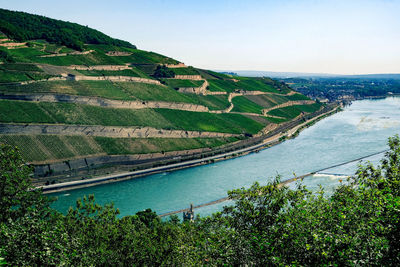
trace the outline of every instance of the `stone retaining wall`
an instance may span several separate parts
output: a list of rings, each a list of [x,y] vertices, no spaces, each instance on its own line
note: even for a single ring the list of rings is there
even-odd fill
[[[70,65],[72,66],[67,66],[68,69],[79,70],[85,70],[89,71],[96,70],[102,70],[117,71],[122,70],[131,69],[129,66],[125,65],[96,65],[92,66],[76,65]]]
[[[202,75],[175,75],[174,78],[175,79],[191,80],[202,80],[204,79],[200,76]]]
[[[204,83],[199,87],[192,87],[178,88],[178,91],[182,93],[187,93],[196,94],[201,95],[199,94],[206,95],[207,93],[207,91],[206,91],[209,84],[207,80],[204,80]]]
[[[74,95],[52,94],[20,94],[16,95],[6,94],[0,94],[0,99],[16,100],[27,101],[48,102],[59,103],[73,103],[90,105],[95,106],[115,108],[137,109],[152,108],[158,108],[180,110],[198,112],[207,112],[209,111],[208,107],[200,105],[191,104],[187,103],[179,103],[156,101],[130,101],[114,100],[95,97],[79,96]]]
[[[170,68],[187,68],[187,66],[183,63],[179,63],[177,64],[163,64],[165,67]]]
[[[15,42],[9,42],[7,43],[0,43],[0,46],[9,48],[13,47],[26,46],[26,42],[17,43]]]
[[[108,56],[129,56],[133,54],[129,52],[114,51],[110,51],[105,54]]]
[[[90,50],[86,51],[82,51],[84,52],[76,51],[68,53],[64,53],[54,54],[46,55],[38,56],[43,58],[50,57],[59,57],[73,55],[86,55],[91,53],[95,51],[93,50]]]
[[[210,91],[206,91],[206,95],[225,95],[229,94],[227,92],[219,91],[214,91],[216,92]]]
[[[138,154],[132,155],[110,155],[90,157],[69,160],[60,162],[45,164],[41,164],[35,165],[34,172],[34,177],[43,177],[43,176],[59,174],[98,167],[106,164],[109,165],[129,165],[142,164],[148,162],[154,162],[160,160],[171,160],[178,159],[192,155],[212,151],[208,148],[202,148],[200,149],[186,150],[180,151],[176,151],[161,153]]]
[[[92,81],[101,81],[106,80],[116,82],[134,82],[151,84],[160,85],[164,86],[158,80],[154,80],[145,78],[134,77],[126,76],[82,76],[78,75],[76,76],[69,76],[70,81],[71,80],[80,81],[87,81],[85,80]]]
[[[10,124],[0,123],[0,134],[9,134],[14,135],[18,134],[51,135],[70,135],[93,136],[121,138],[208,138],[227,137],[240,136],[237,134],[224,133],[214,132],[186,131],[182,130],[173,130],[159,129],[148,127],[124,127],[102,126],[93,125],[94,126],[50,124]]]
[[[164,85],[159,82],[158,80],[154,80],[145,78],[134,77],[128,76],[94,76],[74,75],[70,75],[64,74],[60,77],[52,77],[47,79],[39,80],[34,80],[21,82],[17,82],[5,83],[8,84],[15,84],[22,85],[36,83],[40,82],[55,81],[64,81],[68,80],[77,81],[104,81],[106,80],[116,82],[134,82],[152,84],[164,86]]]

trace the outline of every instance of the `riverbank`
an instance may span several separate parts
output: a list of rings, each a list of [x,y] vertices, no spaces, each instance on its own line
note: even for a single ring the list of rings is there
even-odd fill
[[[254,145],[224,153],[212,156],[165,165],[161,166],[134,171],[120,173],[116,174],[97,177],[83,180],[79,180],[47,185],[39,186],[36,188],[42,188],[44,193],[52,193],[62,191],[71,190],[79,188],[93,186],[101,184],[125,180],[149,175],[162,172],[175,170],[207,164],[217,161],[229,159],[236,157],[245,155],[273,146],[282,142],[287,138],[294,137],[301,130],[309,126],[319,120],[338,111],[340,106],[333,107],[334,108],[287,129],[279,132],[271,136],[262,136],[258,138],[260,142]]]

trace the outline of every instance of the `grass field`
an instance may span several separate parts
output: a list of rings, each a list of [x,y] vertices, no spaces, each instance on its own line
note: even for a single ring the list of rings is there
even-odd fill
[[[265,117],[267,120],[273,123],[279,124],[287,121],[287,119],[285,119],[281,118],[283,119],[271,117]]]
[[[302,105],[294,106],[303,112],[311,113],[316,111],[320,109],[322,105],[323,104],[317,103],[315,103],[311,105]]]
[[[110,57],[102,53],[95,51],[89,54],[81,55],[69,55],[65,56],[47,57],[37,57],[33,60],[38,63],[42,63],[61,66],[76,65],[84,65],[88,66],[95,65],[121,65],[124,63],[119,59],[114,58],[116,57]]]
[[[143,73],[144,73],[149,76],[153,75],[155,71],[157,68],[158,64],[132,64],[131,67],[133,67],[137,69]]]
[[[173,88],[177,88],[200,87],[202,84],[203,86],[204,81],[190,80],[169,79],[164,79],[165,84]]]
[[[51,156],[50,156],[43,151],[39,146],[35,137],[34,136],[22,135],[0,135],[0,142],[14,146],[16,146],[20,151],[24,159],[25,160],[29,162],[34,161],[43,161],[51,158]]]
[[[235,78],[239,80],[239,82],[237,82],[237,86],[242,89],[250,91],[259,91],[266,92],[281,93],[285,93],[283,92],[278,90],[271,85],[266,83],[264,79],[262,78],[251,78],[241,77],[237,77]]]
[[[119,49],[113,46],[101,45],[91,45],[87,46],[87,50],[95,50],[92,53],[84,55],[73,55],[50,57],[41,57],[39,56],[53,54],[61,48],[61,49],[66,51],[59,51],[60,53],[65,52],[71,52],[71,50],[66,50],[61,46],[50,44],[45,44],[41,45],[35,42],[32,47],[15,49],[9,50],[10,55],[18,62],[30,62],[50,64],[59,66],[76,65],[122,65],[128,63],[151,64],[157,63],[170,64],[177,64],[178,61],[153,52],[149,52],[136,49],[131,49],[127,48]],[[104,54],[109,51],[115,51],[119,50],[132,53],[132,55],[128,56],[112,57]],[[44,48],[44,52],[40,50]]]
[[[303,100],[309,100],[311,99],[306,96],[301,94],[293,94],[295,95],[286,96],[287,99],[292,101]]]
[[[224,79],[217,79],[218,74],[214,73],[205,72],[200,71],[201,74],[206,76],[212,74],[216,76],[211,76],[215,79],[207,79],[210,85],[209,88],[210,91],[220,91],[233,92],[238,89],[240,90],[269,92],[279,94],[285,94],[291,91],[290,89],[283,85],[277,84],[270,79],[266,78],[256,78],[240,77],[234,76],[236,77],[231,77],[224,75]],[[223,75],[222,73],[218,75]],[[232,80],[235,79],[236,81]]]
[[[12,145],[17,146],[25,160],[29,162],[35,161],[37,162],[49,160],[65,159],[78,156],[93,155],[101,153],[104,153],[101,147],[94,141],[92,137],[74,136],[39,135],[0,135],[0,142]]]
[[[249,95],[247,96],[243,96],[247,99],[252,102],[258,104],[256,105],[261,106],[264,108],[269,108],[274,106],[278,103],[274,100],[268,95],[257,95],[253,96]]]
[[[167,138],[116,138],[94,137],[95,141],[99,144],[103,151],[110,155],[123,154],[140,154],[162,152],[185,150],[202,148],[207,147],[215,147],[239,140],[238,138]]]
[[[90,76],[123,76],[136,77],[149,78],[149,76],[136,69],[127,69],[125,70],[114,71],[100,70],[89,70],[91,71],[85,70],[76,70],[83,75]]]
[[[48,82],[36,83],[24,85],[0,85],[0,93],[51,93],[68,94],[86,96],[92,96],[120,100],[166,101],[167,102],[188,103],[202,105],[209,107],[209,109],[214,110],[226,109],[229,105],[226,95],[216,96],[209,95],[207,96],[180,93],[170,87],[157,85],[131,82],[121,82],[115,83],[108,81],[50,81]]]
[[[44,81],[23,85],[11,84],[7,83],[35,80],[42,80],[64,74],[95,76],[123,76],[151,78],[159,64],[175,64],[180,63],[171,58],[155,53],[132,48],[121,47],[110,45],[85,45],[83,50],[92,52],[82,55],[67,55],[48,57],[40,56],[75,52],[73,49],[49,43],[43,40],[28,41],[27,48],[10,49],[0,48],[3,52],[2,61],[17,62],[0,64],[0,93],[18,93],[22,94],[49,93],[99,97],[109,99],[129,101],[157,101],[203,105],[212,110],[222,110],[229,107],[228,95],[200,95],[179,93],[176,88],[200,87],[204,81],[162,79],[163,85],[159,85],[131,82],[90,81]],[[270,122],[281,123],[294,118],[302,112],[315,112],[321,104],[294,106],[273,110],[267,114],[283,118],[271,118],[252,115],[204,113],[165,109],[118,109],[67,103],[55,103],[0,100],[0,123],[38,123],[84,125],[98,125],[122,127],[137,126],[141,127],[145,126],[161,129],[192,131],[220,132],[238,134],[254,134],[258,132]],[[0,135],[0,141],[19,146],[26,160],[38,162],[56,160],[64,160],[80,156],[148,153],[220,146],[238,140],[234,138],[189,139],[157,138],[142,139],[52,135]],[[284,96],[292,90],[281,82],[267,78],[254,78],[233,76],[211,71],[189,67],[187,68],[169,68],[176,75],[200,75],[209,82],[208,90],[231,93],[240,90],[269,92],[274,94],[251,96],[240,96],[233,98],[234,112],[254,113],[261,114],[263,108],[268,108],[290,101],[309,99],[301,94]],[[99,71],[71,70],[70,65],[92,66],[97,65],[129,65],[133,69],[117,71]],[[110,51],[128,52],[121,56],[107,56]]]
[[[162,129],[174,129],[234,133],[255,133],[262,129],[264,125],[238,114],[218,114],[162,109],[153,110],[149,109],[134,110],[126,109],[103,108],[94,106],[64,103],[49,103],[41,102],[37,103],[31,102],[0,100],[0,122],[15,123],[55,123],[68,124],[91,125],[120,126],[147,126]]]
[[[173,64],[178,64],[179,62],[178,61],[168,57],[161,55],[157,53],[145,51],[137,49],[130,49],[130,51],[134,54],[131,54],[133,55],[128,57],[128,62],[125,63],[134,63],[138,64],[149,63]]]
[[[0,83],[16,82],[27,81],[31,80],[31,78],[24,73],[11,71],[4,70],[0,69]]]
[[[232,92],[233,92],[237,89],[239,89],[239,88],[238,84],[230,80],[208,80],[209,84],[209,90],[212,91]]]
[[[45,79],[53,76],[45,73],[34,64],[11,64],[0,64],[0,83],[19,82],[23,81],[36,80]]]
[[[238,133],[249,133],[254,134],[261,130],[264,126],[264,125],[239,114],[223,114],[201,113],[173,110],[162,109],[155,111],[168,120],[175,123],[176,127],[186,130],[190,130],[197,131],[195,130],[215,132]]]
[[[228,96],[226,95],[206,95],[186,94],[187,97],[191,99],[194,103],[206,106],[207,107],[211,110],[221,110],[225,109],[229,107]]]
[[[29,162],[40,162],[54,160],[70,159],[77,157],[104,154],[112,155],[125,154],[140,154],[162,152],[185,150],[209,147],[217,147],[232,142],[240,140],[234,137],[228,138],[117,138],[97,137],[75,136],[37,135],[0,135],[0,143],[4,143],[18,147],[24,159]]]
[[[219,79],[223,80],[226,79],[230,79],[233,78],[229,76],[224,74],[208,70],[198,69],[196,69],[204,79],[210,80]]]
[[[44,72],[34,64],[23,64],[25,63],[20,64],[8,63],[6,64],[1,64],[0,67],[1,70],[20,71],[23,72]]]
[[[243,96],[237,96],[232,99],[232,103],[234,104],[234,107],[232,111],[236,112],[240,112],[253,113],[262,114],[262,111],[263,107],[253,102],[247,98]]]
[[[0,85],[0,92],[6,93],[54,93],[101,97],[110,99],[125,100],[145,100],[192,103],[197,103],[196,101],[184,94],[180,93],[169,87],[158,85],[130,82],[120,82],[116,83],[108,81],[51,81],[24,85]]]
[[[175,73],[175,75],[199,75],[199,73],[195,68],[191,67],[186,67],[188,68],[171,68],[169,69]]]
[[[48,54],[37,49],[28,47],[29,48],[25,48],[13,49],[7,50],[8,54],[9,54],[18,62],[36,62],[36,58],[37,58],[42,55],[44,55]]]
[[[119,82],[114,84],[119,86],[123,91],[133,99],[153,101],[178,102],[191,103],[196,103],[192,99],[184,94],[178,92],[174,89],[170,87],[163,86],[150,84],[141,83],[125,82]]]
[[[35,83],[24,85],[0,85],[0,92],[6,93],[54,93],[67,94],[87,96],[95,96],[113,99],[117,99],[124,100],[133,99],[129,95],[109,81],[50,81],[46,82]]]
[[[301,112],[311,113],[317,111],[321,106],[321,104],[317,103],[310,105],[296,105],[272,110],[266,114],[281,117],[288,119],[286,120],[292,119],[299,115],[300,115]]]

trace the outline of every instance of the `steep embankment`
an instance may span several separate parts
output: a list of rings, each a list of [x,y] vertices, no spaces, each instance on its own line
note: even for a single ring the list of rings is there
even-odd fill
[[[51,23],[45,29],[36,16],[23,13],[0,10],[3,15],[0,37],[0,141],[18,146],[27,161],[39,164],[70,161],[74,159],[129,154],[136,155],[172,151],[191,151],[195,153],[196,149],[212,149],[251,139],[253,135],[260,137],[295,121],[300,121],[303,116],[312,117],[314,112],[321,112],[323,106],[292,90],[284,84],[268,78],[235,77],[187,66],[180,62],[162,55],[137,49],[129,43],[111,38],[91,29],[86,29],[83,37],[80,25],[48,19]],[[74,43],[68,43],[66,39],[49,39],[45,33],[53,32],[57,24],[73,32]],[[17,19],[22,16],[33,23],[26,27]]]

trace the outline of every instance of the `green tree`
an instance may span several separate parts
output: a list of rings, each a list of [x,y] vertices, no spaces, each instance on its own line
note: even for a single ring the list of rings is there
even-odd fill
[[[360,166],[356,174],[337,188],[332,194],[327,195],[322,188],[316,192],[309,191],[300,182],[292,188],[282,184],[279,177],[264,187],[256,183],[248,189],[241,188],[228,193],[234,204],[209,217],[197,219],[193,222],[180,222],[176,217],[163,221],[150,209],[118,219],[118,210],[111,204],[100,206],[94,202],[94,195],[78,200],[76,209],[70,209],[67,215],[63,215],[49,208],[47,200],[30,185],[29,178],[30,168],[24,165],[16,149],[5,145],[0,145],[1,187],[0,264],[37,266],[46,265],[99,266],[118,265],[126,266],[137,265],[143,266],[156,265],[251,265],[263,266],[278,265],[321,265],[352,266],[357,265],[400,266],[400,236],[400,138],[396,136],[389,139],[390,150],[385,156],[380,166],[375,167],[371,164]]]
[[[158,65],[153,75],[153,77],[158,78],[173,78],[175,75],[175,73],[171,70],[165,66]]]
[[[30,166],[26,165],[19,152],[18,149],[9,145],[0,144],[0,223],[2,223],[19,218],[25,215],[29,210],[43,208],[48,204],[47,198],[43,197],[41,190],[34,190],[30,180],[30,174],[32,173],[32,169]]]
[[[63,249],[66,245],[63,241],[63,226],[58,224],[58,213],[49,208],[49,201],[47,197],[43,196],[41,190],[36,190],[31,186],[30,176],[32,169],[24,163],[18,149],[8,145],[0,144],[0,248],[2,248],[6,261],[13,265],[45,265],[63,262]]]
[[[229,195],[235,202],[234,206],[226,207],[223,212],[204,220],[204,230],[208,235],[205,239],[214,240],[206,245],[213,262],[234,265],[336,265],[342,266],[359,265],[399,266],[400,262],[399,244],[400,188],[400,140],[398,136],[389,139],[390,150],[385,156],[380,166],[375,167],[371,164],[360,166],[356,174],[340,186],[330,195],[326,195],[323,188],[316,192],[311,192],[299,183],[294,189],[290,189],[280,183],[279,178],[265,186],[254,184],[251,188],[230,191]]]

